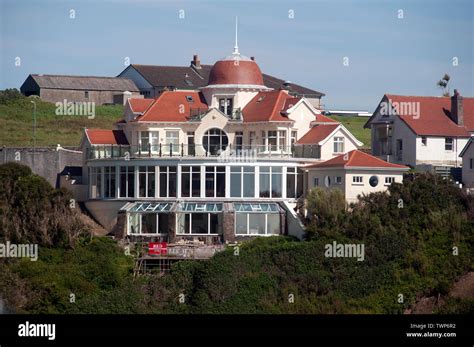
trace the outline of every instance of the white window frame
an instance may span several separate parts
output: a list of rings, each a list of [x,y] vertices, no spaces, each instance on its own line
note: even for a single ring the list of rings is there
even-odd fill
[[[176,218],[176,235],[179,236],[210,236],[208,235],[214,236],[221,235],[218,233],[211,233],[211,217],[210,219],[211,214],[213,214],[217,215],[222,212],[215,213],[206,211],[202,212],[178,212],[179,214],[183,214],[185,219],[189,216],[189,228],[188,232],[180,233],[178,232],[179,228],[178,222],[179,218]],[[206,233],[191,233],[192,229],[192,214],[207,214],[208,222],[208,232]],[[184,227],[185,225],[185,220],[184,221]]]
[[[248,213],[242,212],[236,212],[234,215],[234,235],[237,236],[251,236],[249,237],[262,236],[269,237],[274,236],[278,236],[282,234],[280,233],[276,234],[270,233],[268,233],[268,215],[278,215],[279,217],[279,213],[258,213],[246,212]],[[249,224],[249,218],[251,214],[264,215],[265,217],[265,232],[264,234],[254,233],[250,233]],[[237,214],[244,215],[246,215],[246,227],[247,233],[243,234],[244,233],[237,233],[237,224],[236,222]],[[280,230],[281,228],[281,219],[280,221]]]
[[[395,177],[393,176],[386,176],[384,181],[384,185],[390,185],[395,182]]]
[[[314,177],[313,180],[313,187],[318,187],[319,185],[319,177]]]
[[[445,151],[447,151],[452,152],[454,149],[454,138],[452,137],[446,137],[445,140]],[[449,149],[446,147],[450,146],[451,148]],[[447,141],[450,140],[450,143]]]
[[[333,147],[334,153],[344,153],[345,146],[344,143],[345,142],[344,140],[345,138],[341,136],[335,136],[333,139]]]
[[[165,142],[166,148],[164,152],[169,154],[169,149],[170,149],[169,145],[172,145],[172,153],[175,154],[179,153],[179,130],[175,129],[166,129],[165,132]],[[176,140],[176,145],[174,142],[170,142],[174,140]],[[171,135],[176,135],[177,136],[173,136]]]
[[[144,130],[138,132],[138,144],[141,152],[148,152],[148,146],[150,146],[150,150],[155,153],[159,151],[159,131],[153,130]],[[147,143],[143,143],[143,139],[147,139]],[[148,135],[144,137],[145,136],[141,135],[145,133],[148,133]],[[142,146],[145,145],[145,147]]]
[[[297,141],[297,132],[296,130],[292,130],[290,134],[290,146],[296,143]]]
[[[353,176],[352,179],[352,185],[364,185],[363,178],[363,176]]]
[[[342,176],[334,176],[334,184],[337,185],[341,185],[342,183]]]
[[[142,233],[142,217],[144,213],[133,213],[139,216],[139,232],[137,233],[132,233],[130,229],[130,222],[129,220],[131,215],[132,214],[128,215],[127,222],[127,229],[128,235],[141,236],[164,236],[169,234],[159,232],[160,228],[159,227],[159,213],[154,213],[156,220],[156,226],[155,233]],[[162,214],[168,214],[166,213],[161,213]]]

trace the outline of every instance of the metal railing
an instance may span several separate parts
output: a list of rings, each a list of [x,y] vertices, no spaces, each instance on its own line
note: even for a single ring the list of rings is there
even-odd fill
[[[138,146],[126,145],[95,145],[87,150],[86,155],[87,159],[126,158],[146,158],[175,157],[241,157],[280,158],[319,158],[320,151],[314,145],[297,145],[287,146],[265,145],[235,145],[229,144],[223,148],[219,145],[213,145],[205,146],[201,144],[162,144],[152,145],[151,144]]]
[[[204,116],[208,113],[209,109],[205,108],[191,108],[190,107],[188,120],[191,121],[201,121]],[[242,112],[241,108],[234,108],[231,113],[232,114],[227,114],[230,120],[239,121],[243,119]]]

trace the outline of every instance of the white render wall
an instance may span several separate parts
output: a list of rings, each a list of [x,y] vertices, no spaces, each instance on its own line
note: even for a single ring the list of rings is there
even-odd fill
[[[422,143],[422,137],[416,137],[416,164],[429,164],[443,166],[445,165],[459,167],[462,162],[461,158],[459,157],[460,153],[467,143],[469,138],[453,138],[453,151],[445,151],[445,137],[427,137],[427,143],[425,147]]]
[[[315,115],[311,109],[302,101],[288,116],[289,119],[294,121],[293,129],[297,131],[297,140],[304,136],[310,129],[310,123],[315,120]]]
[[[340,127],[335,133],[328,138],[326,142],[321,145],[321,155],[320,159],[325,161],[333,158],[342,154],[343,153],[334,153],[334,137],[344,137],[344,153],[347,153],[358,148],[351,138],[350,139]]]
[[[470,188],[474,188],[474,169],[470,169],[470,160],[471,158],[474,162],[474,145],[472,144],[471,144],[464,154],[462,158],[462,180],[465,187]]]
[[[314,188],[314,178],[319,178],[319,187],[327,190],[330,189],[340,189],[344,194],[347,202],[349,203],[358,201],[357,196],[387,190],[389,185],[385,184],[385,177],[394,177],[396,183],[402,183],[403,179],[403,170],[382,170],[372,169],[374,170],[348,169],[341,168],[335,169],[324,169],[308,169],[308,189]],[[379,180],[378,186],[374,187],[370,186],[369,182],[370,176],[377,176]],[[353,183],[353,176],[362,176],[362,183]],[[331,185],[328,187],[325,186],[325,177],[330,175],[331,181]],[[336,184],[335,180],[336,175],[342,178],[342,184]]]

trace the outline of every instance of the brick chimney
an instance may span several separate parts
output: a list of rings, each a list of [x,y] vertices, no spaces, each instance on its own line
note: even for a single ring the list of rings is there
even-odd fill
[[[463,119],[463,98],[455,88],[454,93],[454,94],[451,98],[451,117],[454,122],[459,125],[463,125],[464,124]]]
[[[193,55],[193,60],[191,62],[191,66],[193,66],[197,69],[201,69],[201,67],[200,60],[198,55]]]

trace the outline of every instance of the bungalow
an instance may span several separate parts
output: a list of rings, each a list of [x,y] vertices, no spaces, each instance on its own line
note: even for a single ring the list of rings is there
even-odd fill
[[[339,189],[343,192],[348,203],[356,202],[359,195],[368,194],[375,192],[384,191],[393,183],[402,183],[404,173],[409,170],[409,167],[397,164],[389,163],[378,158],[358,150],[353,150],[324,162],[314,164],[306,165],[305,169],[307,172],[307,181],[309,187],[320,187],[324,189]]]

